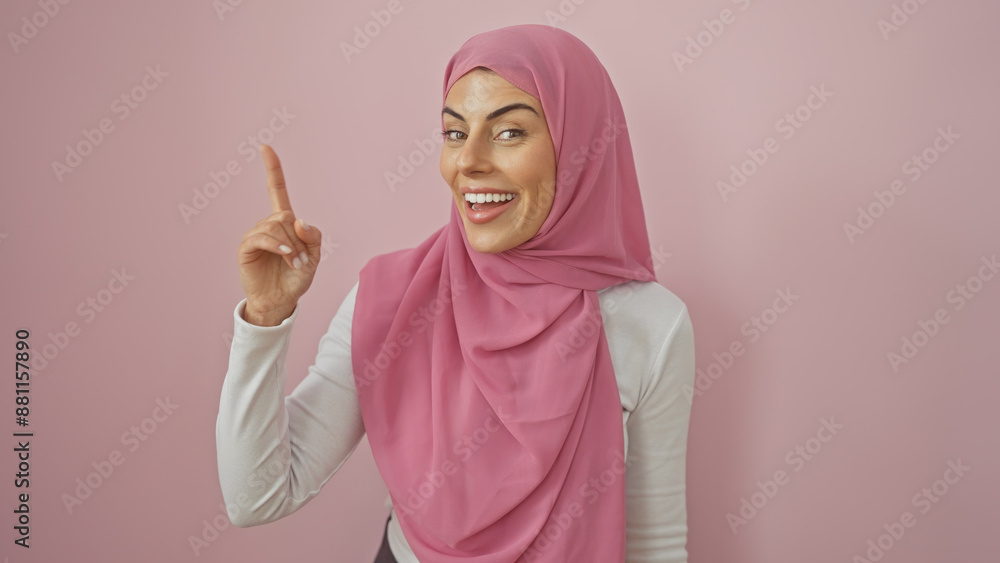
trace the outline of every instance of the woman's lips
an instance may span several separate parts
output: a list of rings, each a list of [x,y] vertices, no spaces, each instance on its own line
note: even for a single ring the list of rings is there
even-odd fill
[[[489,209],[479,210],[474,209],[473,206],[486,205],[489,204],[481,204],[464,201],[466,216],[471,223],[478,224],[485,224],[494,219],[506,211],[517,198],[517,195],[514,198],[501,203],[498,205]]]

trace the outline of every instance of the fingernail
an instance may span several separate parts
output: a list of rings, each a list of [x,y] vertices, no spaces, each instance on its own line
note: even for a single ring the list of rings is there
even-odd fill
[[[301,265],[301,261],[300,258],[296,257],[293,260],[293,266],[295,270],[300,269]]]
[[[287,254],[292,253],[293,249],[283,244],[279,246],[279,251],[280,249],[282,253]]]
[[[303,230],[306,231],[310,230],[310,226],[303,220],[301,220],[301,225]]]
[[[305,265],[309,263],[309,261],[308,254],[304,251],[302,251],[299,256],[298,258],[300,259],[302,264]]]

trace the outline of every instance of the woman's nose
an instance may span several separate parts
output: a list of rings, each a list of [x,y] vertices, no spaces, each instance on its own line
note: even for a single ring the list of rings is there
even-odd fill
[[[487,140],[484,135],[473,132],[466,139],[456,159],[456,165],[462,174],[469,176],[475,173],[486,173],[492,170],[491,151],[488,138]]]

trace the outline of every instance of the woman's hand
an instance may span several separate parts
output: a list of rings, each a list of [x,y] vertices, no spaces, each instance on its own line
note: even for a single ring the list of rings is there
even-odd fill
[[[267,181],[271,202],[272,214],[259,222],[243,236],[237,253],[240,280],[247,299],[244,318],[249,323],[264,326],[276,326],[291,315],[299,299],[309,288],[320,259],[321,234],[316,227],[306,225],[301,219],[297,220],[291,208],[280,163],[276,154],[270,146],[261,144],[261,154],[267,173]]]

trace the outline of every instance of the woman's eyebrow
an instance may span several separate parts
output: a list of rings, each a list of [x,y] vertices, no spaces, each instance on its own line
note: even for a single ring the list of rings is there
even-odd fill
[[[526,109],[532,111],[537,117],[538,113],[534,108],[527,104],[523,103],[515,103],[500,108],[487,115],[486,121],[490,121],[509,111],[517,109]],[[464,117],[450,108],[446,106],[442,109],[442,113],[447,113],[462,121],[466,121]]]

